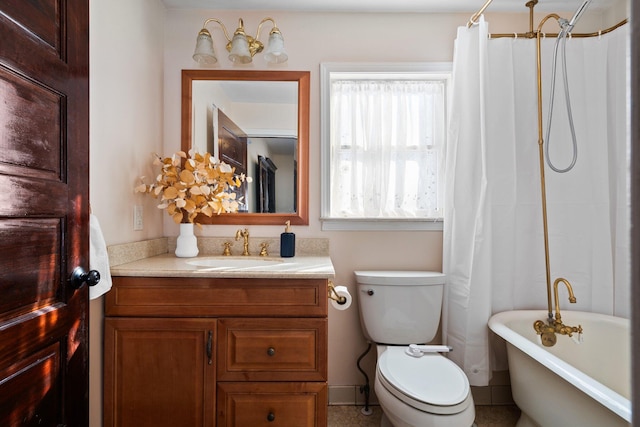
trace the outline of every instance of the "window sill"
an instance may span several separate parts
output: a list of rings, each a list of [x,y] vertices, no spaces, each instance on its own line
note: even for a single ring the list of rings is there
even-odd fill
[[[321,218],[322,226],[322,231],[443,231],[443,219],[430,219],[372,219],[356,218],[352,219],[342,218]]]

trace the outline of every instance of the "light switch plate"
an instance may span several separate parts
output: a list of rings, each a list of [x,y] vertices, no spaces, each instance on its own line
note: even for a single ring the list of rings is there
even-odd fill
[[[134,231],[138,231],[143,230],[143,207],[140,205],[134,205],[133,216],[133,227]]]

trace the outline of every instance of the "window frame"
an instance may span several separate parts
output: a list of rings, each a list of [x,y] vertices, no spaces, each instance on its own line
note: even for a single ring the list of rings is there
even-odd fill
[[[320,64],[321,150],[321,215],[320,219],[323,231],[339,230],[346,231],[417,231],[421,230],[438,231],[443,230],[443,218],[340,218],[330,217],[330,180],[331,172],[330,155],[331,151],[330,130],[330,103],[331,79],[333,74],[374,74],[378,73],[391,74],[395,73],[412,74],[419,76],[437,76],[446,79],[445,94],[445,125],[448,129],[449,111],[449,104],[453,66],[452,62],[387,63],[339,63],[328,62]],[[445,132],[445,147],[446,145],[447,132]]]

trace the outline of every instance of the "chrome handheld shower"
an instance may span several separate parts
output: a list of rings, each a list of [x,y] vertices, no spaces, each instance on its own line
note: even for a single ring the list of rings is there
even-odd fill
[[[567,32],[570,32],[587,8],[592,0],[585,0],[582,4],[576,11],[573,16],[569,21],[568,24],[568,28]]]
[[[582,4],[576,11],[572,17],[568,20],[564,18],[559,18],[558,21],[559,24],[563,33],[568,33],[572,31],[575,25],[581,17],[584,12],[592,0],[585,0]]]
[[[576,11],[571,19],[567,20],[563,18],[557,20],[562,29],[558,35],[554,48],[549,108],[547,125],[545,155],[548,166],[554,171],[560,173],[564,173],[570,171],[576,163],[578,150],[575,130],[571,108],[566,63],[566,41],[568,33],[571,32],[577,22],[583,14],[592,0],[585,0],[582,4]],[[550,143],[550,134],[555,93],[556,68],[558,48],[560,40],[562,40],[562,65],[564,89],[565,95],[569,126],[571,131],[573,154],[571,163],[564,169],[557,168],[550,159],[549,149]]]

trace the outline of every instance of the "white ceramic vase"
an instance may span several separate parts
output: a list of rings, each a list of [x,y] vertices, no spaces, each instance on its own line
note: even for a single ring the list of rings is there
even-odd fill
[[[197,244],[197,239],[194,233],[194,223],[180,223],[180,233],[177,239],[176,246],[175,255],[178,257],[196,257],[199,252]]]

